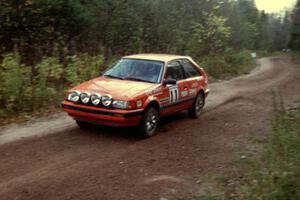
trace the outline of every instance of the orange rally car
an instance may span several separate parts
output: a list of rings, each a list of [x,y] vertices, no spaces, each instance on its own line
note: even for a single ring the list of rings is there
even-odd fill
[[[106,71],[99,77],[81,84],[69,90],[67,97],[62,103],[63,110],[76,120],[77,124],[82,128],[86,128],[92,123],[113,126],[138,126],[141,132],[148,138],[154,134],[159,122],[159,118],[180,111],[187,109],[193,118],[198,118],[200,115],[209,91],[207,87],[208,80],[205,72],[189,57],[184,56],[153,54],[139,54],[124,57]]]

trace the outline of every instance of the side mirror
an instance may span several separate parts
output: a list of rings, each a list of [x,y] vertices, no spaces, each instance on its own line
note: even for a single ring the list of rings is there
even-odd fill
[[[164,80],[163,84],[166,85],[176,85],[177,81],[175,79],[169,78],[165,80]]]

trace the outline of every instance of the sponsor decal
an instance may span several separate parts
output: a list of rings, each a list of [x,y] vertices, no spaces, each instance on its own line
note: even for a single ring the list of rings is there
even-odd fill
[[[188,96],[188,92],[189,91],[185,90],[181,92],[181,96],[184,97]]]

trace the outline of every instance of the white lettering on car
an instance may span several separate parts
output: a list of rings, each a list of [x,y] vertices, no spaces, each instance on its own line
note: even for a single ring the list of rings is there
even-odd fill
[[[178,87],[176,86],[173,86],[169,87],[169,93],[170,99],[170,103],[174,103],[178,101],[179,99]]]

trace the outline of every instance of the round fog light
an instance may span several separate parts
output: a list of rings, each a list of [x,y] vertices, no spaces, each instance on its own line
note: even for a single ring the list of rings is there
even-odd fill
[[[88,103],[90,99],[90,95],[87,93],[83,93],[80,95],[80,99],[82,103],[87,104]]]
[[[79,102],[80,98],[80,92],[78,91],[74,91],[69,94],[67,99],[70,101],[75,102]]]
[[[98,106],[101,102],[101,95],[99,94],[93,94],[93,96],[92,94],[90,98],[91,100],[91,101],[94,106]]]
[[[107,107],[109,107],[112,103],[112,96],[110,95],[103,95],[102,98],[102,104]]]

